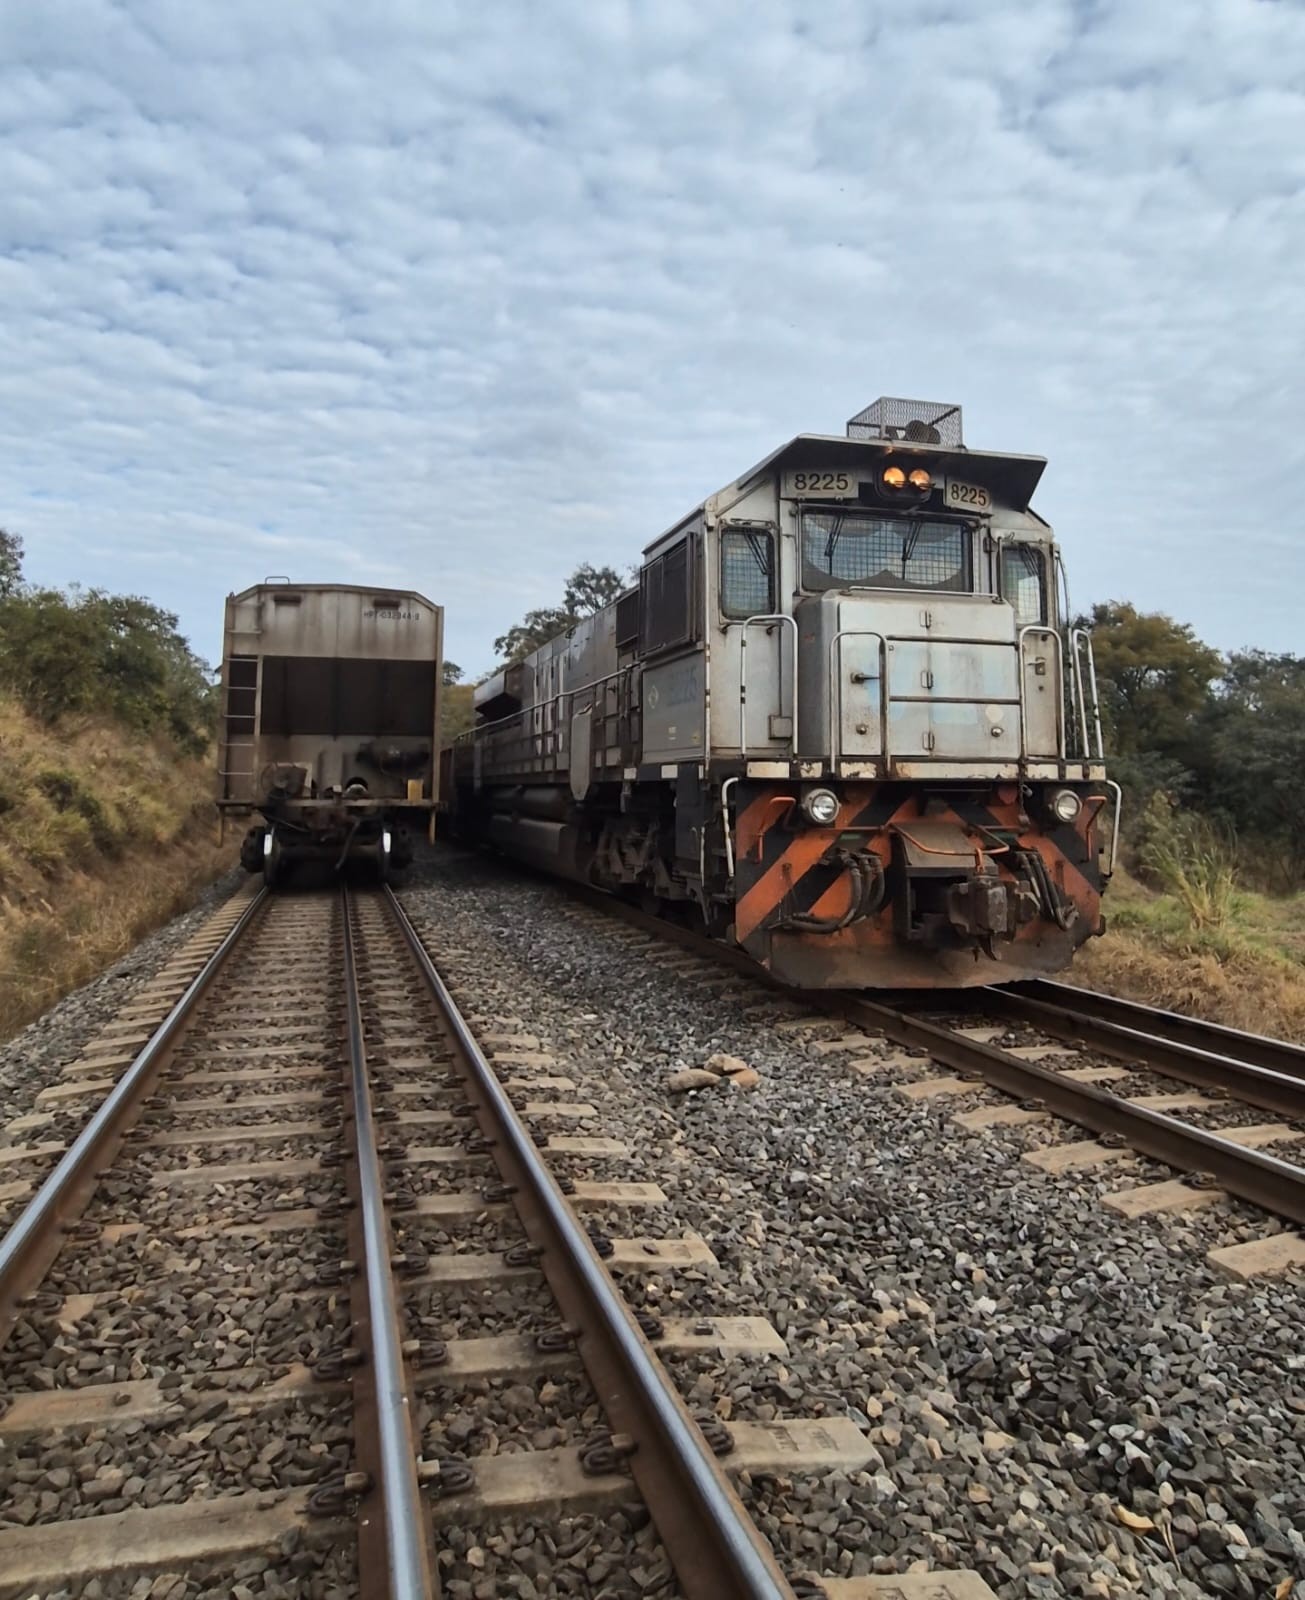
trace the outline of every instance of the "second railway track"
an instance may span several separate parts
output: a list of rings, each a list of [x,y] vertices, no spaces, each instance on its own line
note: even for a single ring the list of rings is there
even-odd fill
[[[1125,1149],[1166,1164],[1182,1175],[1119,1192],[1116,1208],[1129,1215],[1197,1208],[1228,1192],[1295,1227],[1210,1253],[1213,1264],[1235,1275],[1285,1271],[1305,1263],[1305,1169],[1291,1156],[1305,1146],[1305,1049],[1048,981],[991,989],[875,995],[830,991],[777,990],[810,1014],[843,1021],[854,1030],[817,1048],[844,1053],[867,1076],[886,1086],[907,1069],[900,1091],[909,1097],[947,1100],[991,1088],[1018,1102],[960,1112],[959,1121],[975,1130],[1043,1123],[1056,1116],[1093,1134],[1090,1139],[1044,1145],[1025,1158],[1052,1173],[1106,1165]],[[580,892],[584,904],[701,958],[765,980],[749,960],[699,934],[599,894]],[[872,1054],[877,1039],[911,1053],[914,1060],[885,1060]],[[1160,1078],[1159,1086],[1125,1087],[1133,1074]],[[919,1075],[924,1060],[948,1073]]]
[[[856,1472],[876,1454],[857,1425],[839,1418],[732,1422],[690,1412],[658,1357],[707,1350],[728,1361],[784,1349],[764,1318],[635,1315],[615,1286],[621,1276],[700,1274],[712,1257],[702,1240],[633,1234],[624,1220],[664,1200],[657,1186],[610,1177],[623,1152],[522,1032],[486,1033],[497,1060],[487,1057],[395,900],[385,892],[247,899],[233,907],[172,984],[141,1004],[99,1051],[9,1136],[11,1223],[0,1253],[4,1393],[0,1448],[8,1526],[0,1529],[0,1595],[41,1595],[148,1575],[151,1597],[238,1593],[418,1597],[437,1593],[439,1576],[474,1594],[494,1527],[509,1527],[521,1593],[792,1597],[790,1578],[730,1487],[731,1475]],[[877,1580],[822,1579],[817,1594],[876,1594]]]

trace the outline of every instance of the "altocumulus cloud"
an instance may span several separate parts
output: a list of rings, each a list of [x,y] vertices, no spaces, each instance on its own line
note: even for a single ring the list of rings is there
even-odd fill
[[[202,650],[215,651],[222,593],[273,572],[419,586],[450,607],[450,653],[472,667],[489,664],[489,640],[584,558],[626,564],[657,530],[793,431],[830,431],[879,391],[963,401],[970,442],[1049,455],[1041,507],[1062,533],[1080,602],[1117,594],[1189,619],[1214,643],[1296,648],[1302,431],[1300,261],[1305,258],[1305,12],[1284,0],[1196,0],[1180,9],[1102,0],[925,0],[894,8],[860,0],[485,5],[48,0],[0,10],[0,521],[27,537],[34,577],[141,590],[177,609]]]

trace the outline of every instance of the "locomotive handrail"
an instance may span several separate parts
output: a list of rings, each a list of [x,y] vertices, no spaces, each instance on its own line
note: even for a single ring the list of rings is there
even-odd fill
[[[1082,756],[1086,759],[1090,755],[1081,667],[1075,640],[1076,630],[1070,630],[1069,660],[1075,710]]]
[[[1024,659],[1023,649],[1025,637],[1031,634],[1045,635],[1055,642],[1055,661],[1057,754],[1061,760],[1066,759],[1067,749],[1064,689],[1064,665],[1063,644],[1059,631],[1045,624],[1030,624],[1019,628],[1016,642],[1017,658],[1022,667]],[[1029,759],[1027,719],[1027,700],[1022,670],[1020,676],[1020,756]]]
[[[735,860],[729,820],[728,802],[730,794],[739,781],[736,775],[725,778],[721,786],[719,801],[723,825],[728,881],[733,882],[735,875]]]
[[[1091,708],[1094,727],[1097,759],[1104,760],[1104,747],[1098,688],[1095,667],[1094,650],[1090,630],[1075,627],[1071,634],[1071,644],[1077,660],[1080,650],[1086,649],[1088,677],[1092,698]],[[1085,754],[1090,754],[1090,747],[1085,742]],[[1086,702],[1083,713],[1086,717]]]
[[[472,738],[477,734],[493,730],[524,716],[528,713],[552,706],[557,707],[564,698],[571,698],[633,672],[636,663],[628,663],[614,671],[572,688],[562,689],[544,699],[535,701],[490,722],[478,723],[456,735],[453,742],[458,743]]]
[[[1115,803],[1110,853],[1108,862],[1103,875],[1108,878],[1113,875],[1117,859],[1120,834],[1123,794],[1121,785],[1116,780],[1105,780],[1105,786],[1114,793]]]
[[[793,616],[781,613],[756,615],[729,625],[739,627],[741,631],[740,666],[740,758],[747,760],[746,708],[747,630],[753,626],[762,625],[789,624],[793,631],[792,690],[792,729],[789,742],[792,757],[796,760],[798,749],[798,663],[799,633],[797,621]],[[783,687],[782,680],[783,663],[781,651],[777,702],[782,716]]]
[[[829,667],[830,695],[830,754],[831,770],[837,772],[841,754],[841,739],[843,688],[842,674],[836,663],[836,654],[841,641],[847,637],[872,638],[878,642],[881,669],[879,717],[880,723],[880,746],[879,759],[886,765],[889,759],[888,673],[888,650],[885,636],[873,630],[861,629],[840,629],[830,641]]]
[[[1093,649],[1090,632],[1083,628],[1072,628],[1070,632],[1070,658],[1079,714],[1078,718],[1082,741],[1082,752],[1084,759],[1091,759],[1093,752],[1088,723],[1088,708],[1083,678],[1081,657],[1085,646],[1088,666],[1088,679],[1092,694],[1092,714],[1094,727],[1097,759],[1104,760],[1104,746]]]

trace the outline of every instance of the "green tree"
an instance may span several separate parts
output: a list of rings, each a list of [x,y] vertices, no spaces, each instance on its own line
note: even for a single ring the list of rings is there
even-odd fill
[[[446,658],[442,664],[442,684],[446,687],[457,685],[464,675],[463,670],[458,664]]]
[[[1108,749],[1116,754],[1181,762],[1191,753],[1193,719],[1209,705],[1212,686],[1224,670],[1220,654],[1197,639],[1191,627],[1160,613],[1142,613],[1126,601],[1096,604],[1089,619],[1103,712],[1109,736]]]
[[[577,620],[595,613],[616,599],[627,586],[620,573],[610,566],[598,567],[585,563],[578,567],[567,581],[564,592],[563,608]]]
[[[91,617],[57,590],[37,589],[7,596],[0,608],[0,682],[10,689],[36,718],[50,725],[66,714],[90,708],[96,700],[102,642]]]
[[[215,702],[207,671],[177,630],[177,617],[138,596],[118,596],[99,591],[22,590],[0,602],[0,682],[10,688],[34,715],[49,724],[73,713],[103,712],[142,732],[163,734],[189,752],[203,751],[212,732]]]
[[[535,608],[528,612],[523,620],[494,641],[494,649],[497,655],[507,663],[519,661],[572,626],[575,619],[562,607]]]
[[[441,745],[449,744],[459,735],[472,727],[474,719],[474,685],[457,683],[448,686],[441,702]]]
[[[538,608],[528,612],[523,620],[494,641],[494,648],[499,657],[508,663],[516,662],[571,628],[580,620],[595,613],[616,598],[627,586],[620,573],[610,567],[597,568],[585,562],[568,578],[561,606]]]
[[[19,536],[0,529],[0,600],[6,599],[15,594],[22,584],[22,566],[24,551],[23,541]]]
[[[1271,858],[1285,863],[1293,883],[1305,876],[1305,658],[1253,650],[1231,654],[1216,695],[1200,726],[1206,760],[1202,788],[1206,803],[1235,827],[1244,854],[1253,863]]]

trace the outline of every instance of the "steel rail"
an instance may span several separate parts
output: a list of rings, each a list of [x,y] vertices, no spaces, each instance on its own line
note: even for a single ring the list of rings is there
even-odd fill
[[[1305,1169],[1161,1113],[963,1035],[885,1004],[834,993],[804,992],[804,1000],[880,1032],[905,1048],[924,1048],[932,1058],[958,1072],[979,1075],[997,1087],[1022,1099],[1035,1098],[1052,1112],[1099,1133],[1122,1135],[1135,1150],[1187,1172],[1210,1174],[1222,1187],[1262,1208],[1305,1225]]]
[[[1305,1046],[1241,1030],[1053,980],[1035,979],[985,992],[1022,1005],[1029,1003],[1049,1007],[1080,1019],[1091,1019],[1144,1033],[1148,1039],[1159,1039],[1234,1059],[1244,1063],[1305,1081]]]
[[[1110,1020],[1103,1015],[1015,991],[995,990],[986,993],[981,1005],[988,1011],[1028,1023],[1053,1036],[1073,1041],[1144,1070],[1150,1070],[1191,1084],[1232,1092],[1241,1101],[1292,1118],[1305,1118],[1305,1057],[1289,1072],[1252,1062],[1241,1054],[1224,1053],[1205,1046],[1182,1042],[1152,1028],[1147,1008],[1135,1007],[1135,1020],[1127,1024]],[[1256,1036],[1236,1034],[1235,1030],[1224,1030],[1235,1039],[1255,1040]]]
[[[441,1010],[465,1072],[478,1121],[532,1243],[542,1251],[541,1263],[566,1322],[580,1330],[578,1350],[614,1431],[629,1436],[635,1447],[629,1463],[684,1592],[693,1600],[794,1600],[794,1593],[677,1392],[672,1387],[585,1231],[581,1228],[397,898],[387,886],[383,892],[424,979]]]
[[[0,1348],[6,1342],[17,1319],[21,1297],[36,1286],[59,1253],[66,1231],[87,1205],[100,1172],[108,1165],[153,1087],[159,1067],[184,1028],[196,1006],[267,901],[269,891],[260,888],[237,921],[152,1034],[0,1241]]]
[[[367,1312],[366,1340],[369,1348],[376,1428],[376,1490],[382,1502],[387,1595],[393,1600],[430,1600],[438,1593],[430,1561],[427,1530],[430,1523],[421,1494],[391,1255],[360,1000],[350,894],[344,884],[340,891],[343,914],[343,959],[351,1100]]]

